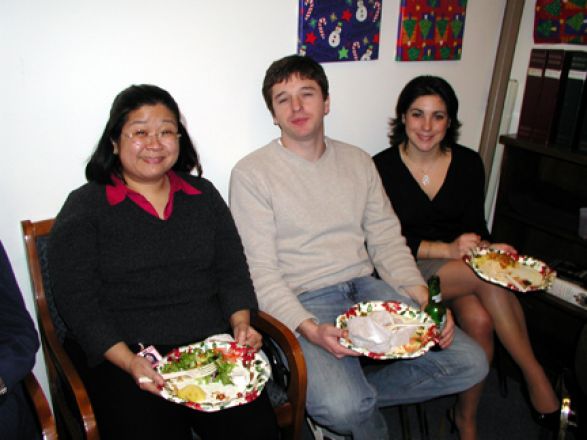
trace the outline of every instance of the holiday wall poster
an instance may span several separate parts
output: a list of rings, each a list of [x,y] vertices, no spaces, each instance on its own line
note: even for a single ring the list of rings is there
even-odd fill
[[[534,33],[534,43],[554,43],[577,44],[583,45],[587,44],[587,25],[586,21],[587,15],[587,0],[569,0],[565,1],[557,0],[537,0],[535,8]]]
[[[298,54],[310,57],[319,62],[360,61],[377,60],[379,51],[379,41],[382,6],[382,0],[300,0],[299,7],[298,38]]]
[[[424,61],[447,60],[460,60],[462,53],[462,44],[465,24],[467,0],[402,0],[400,7],[396,53],[396,61]]]

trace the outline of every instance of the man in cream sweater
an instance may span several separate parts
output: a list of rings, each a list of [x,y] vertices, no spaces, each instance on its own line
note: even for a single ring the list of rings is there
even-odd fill
[[[418,358],[389,363],[366,374],[361,367],[357,353],[342,346],[339,342],[342,332],[334,326],[335,318],[357,302],[375,300],[397,300],[421,308],[427,303],[427,289],[401,234],[400,224],[390,205],[370,156],[359,148],[329,138],[324,135],[324,117],[329,111],[328,81],[322,67],[310,58],[294,55],[275,61],[267,70],[263,86],[263,95],[274,121],[281,131],[281,137],[240,160],[232,171],[230,187],[230,206],[242,239],[260,307],[283,322],[298,335],[308,367],[308,388],[307,411],[316,422],[332,431],[356,439],[388,439],[387,425],[378,408],[392,405],[422,401],[442,395],[460,392],[480,382],[488,372],[486,356],[473,341],[455,327],[451,317],[441,336],[441,351],[430,352]],[[373,276],[375,268],[381,280]]]

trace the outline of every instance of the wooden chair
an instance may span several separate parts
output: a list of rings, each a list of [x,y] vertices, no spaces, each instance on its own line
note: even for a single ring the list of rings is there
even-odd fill
[[[99,435],[95,417],[90,400],[82,381],[70,359],[62,345],[66,331],[65,325],[58,315],[53,299],[48,276],[47,259],[47,247],[49,234],[53,224],[53,219],[36,222],[26,221],[21,222],[25,244],[28,266],[30,274],[39,330],[44,354],[51,395],[57,428],[60,438],[65,439],[78,439],[99,440]]]
[[[57,440],[57,430],[54,417],[48,402],[43,391],[34,374],[31,372],[25,377],[24,381],[25,389],[30,400],[31,406],[33,409],[37,419],[43,440]]]
[[[47,243],[54,219],[35,222],[25,220],[21,222],[36,309],[38,323],[47,369],[57,427],[60,438],[71,439],[85,438],[90,440],[99,439],[98,429],[92,406],[83,383],[63,347],[62,343],[65,337],[66,327],[57,312],[50,287],[47,263]],[[273,367],[282,371],[278,380],[272,380],[266,385],[270,394],[282,397],[272,398],[278,423],[284,434],[284,439],[300,439],[304,418],[306,391],[306,367],[301,348],[293,333],[280,322],[266,313],[258,312],[252,315],[252,324],[265,336],[266,346],[270,348],[277,346],[285,359],[287,364],[286,370],[282,370],[283,366],[279,355],[269,356]]]

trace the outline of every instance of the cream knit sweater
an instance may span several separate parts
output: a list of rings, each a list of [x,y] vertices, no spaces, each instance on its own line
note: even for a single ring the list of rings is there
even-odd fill
[[[370,275],[375,267],[382,279],[398,291],[405,294],[404,287],[425,284],[401,233],[399,220],[393,211],[370,156],[359,148],[327,138],[325,152],[317,162],[309,162],[284,147],[276,140],[248,155],[238,162],[232,172],[230,186],[230,207],[243,242],[260,308],[275,316],[294,331],[306,319],[317,319],[306,311],[297,298],[300,293],[332,285],[358,277]]]

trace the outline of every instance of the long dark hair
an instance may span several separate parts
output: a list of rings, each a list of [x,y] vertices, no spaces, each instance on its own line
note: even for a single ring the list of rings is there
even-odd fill
[[[110,116],[100,139],[86,166],[85,172],[87,181],[103,184],[112,184],[111,178],[113,174],[122,179],[122,168],[118,154],[114,154],[113,142],[119,142],[122,128],[127,121],[129,113],[145,105],[163,104],[173,113],[177,122],[180,136],[179,141],[179,156],[172,169],[176,171],[191,172],[195,167],[198,177],[202,172],[199,157],[187,131],[181,121],[179,107],[171,95],[166,90],[153,85],[143,84],[130,86],[118,94],[114,100],[110,112]]]
[[[390,131],[389,138],[391,146],[399,146],[407,142],[407,137],[405,124],[403,118],[409,108],[415,100],[422,96],[428,96],[432,95],[440,97],[443,101],[446,107],[450,123],[447,129],[445,136],[440,145],[443,150],[445,150],[457,142],[459,135],[459,130],[461,124],[457,116],[459,103],[456,95],[450,84],[442,78],[435,76],[424,75],[415,78],[408,82],[400,94],[396,106],[396,116],[390,122]]]
[[[329,97],[329,85],[327,77],[323,68],[318,62],[309,57],[297,55],[290,55],[275,61],[270,65],[266,72],[262,88],[262,93],[266,104],[272,115],[274,115],[274,110],[272,100],[272,87],[277,84],[287,80],[293,75],[299,75],[300,78],[305,79],[315,80],[321,89],[324,101]]]

